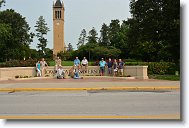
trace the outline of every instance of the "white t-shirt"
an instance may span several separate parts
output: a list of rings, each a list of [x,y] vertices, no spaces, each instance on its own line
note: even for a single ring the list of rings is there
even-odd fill
[[[87,65],[88,64],[88,60],[87,59],[83,59],[82,62],[82,64]]]

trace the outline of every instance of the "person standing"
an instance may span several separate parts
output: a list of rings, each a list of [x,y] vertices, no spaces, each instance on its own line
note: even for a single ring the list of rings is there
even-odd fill
[[[111,76],[112,74],[112,69],[113,63],[110,57],[109,60],[107,64],[108,68],[108,75]]]
[[[118,66],[120,78],[121,77],[123,76],[124,62],[121,60],[123,59],[119,59]]]
[[[37,77],[41,77],[41,64],[39,60],[36,64]]]
[[[44,58],[42,58],[41,63],[40,61],[41,65],[41,69],[43,78],[44,77],[46,69],[47,66],[48,68],[48,65]]]
[[[58,56],[55,61],[55,69],[57,73],[58,67],[60,67],[63,65],[61,63],[63,62],[61,60]]]
[[[104,76],[105,69],[106,63],[102,57],[100,63],[99,61],[100,71],[100,75],[103,76]]]
[[[117,76],[118,70],[118,64],[116,59],[114,59],[113,66],[113,73],[114,71],[113,75],[114,77]]]
[[[88,63],[88,59],[87,61],[86,57],[84,57],[81,63],[82,67],[82,69],[85,73],[87,71]]]

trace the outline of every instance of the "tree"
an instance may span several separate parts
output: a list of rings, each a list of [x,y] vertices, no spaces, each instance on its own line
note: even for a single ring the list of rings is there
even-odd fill
[[[104,23],[102,26],[101,31],[100,29],[101,34],[99,44],[101,46],[110,46],[109,33],[108,35],[109,31],[109,27]]]
[[[6,43],[8,42],[10,37],[12,36],[11,31],[12,31],[10,26],[6,24],[0,23],[0,52],[1,50],[0,55],[0,61],[4,61],[6,58],[6,52],[5,52],[7,48],[8,47]]]
[[[5,0],[0,0],[0,9],[5,2]]]
[[[93,26],[92,30],[89,31],[89,36],[86,38],[88,38],[88,42],[86,43],[91,44],[97,44],[98,42],[97,41],[98,37],[97,36],[98,34],[94,27]]]
[[[120,39],[119,37],[120,27],[120,21],[118,20],[111,20],[111,22],[109,26],[109,37],[111,44],[111,46],[118,47],[119,47],[118,41],[119,43]]]
[[[73,51],[73,47],[71,43],[68,44],[68,49],[67,50],[68,52]]]
[[[86,30],[84,28],[81,32],[77,46],[78,50],[79,48],[79,47],[85,44],[86,40]]]
[[[159,45],[155,45],[158,44],[160,41],[163,46],[160,50],[159,47],[156,47],[156,49],[162,51],[161,55],[165,61],[175,61],[177,64],[180,58],[180,1],[162,0],[152,0],[148,1],[144,0],[140,0],[136,1],[132,1],[130,5],[131,9],[131,12],[134,18],[130,21],[132,29],[131,28],[130,34],[131,36],[135,34],[135,41],[131,41],[135,46],[135,48],[138,47],[142,46],[142,43],[149,42],[151,42],[149,43],[155,46]],[[156,53],[151,55],[152,56],[157,56],[157,51]],[[165,53],[164,51],[166,51],[166,55]]]
[[[4,11],[0,11],[0,29],[3,31],[0,31],[4,34],[1,34],[1,42],[3,42],[3,48],[1,49],[1,53],[3,57],[3,61],[11,59],[22,59],[27,57],[29,50],[29,45],[33,38],[33,33],[29,33],[30,29],[30,28],[24,17],[20,14],[11,9],[8,9]],[[9,38],[6,37],[8,36]]]
[[[40,16],[38,19],[37,23],[36,21],[36,27],[35,25],[37,33],[36,35],[39,41],[37,48],[39,48],[40,55],[43,56],[44,56],[46,51],[45,52],[46,45],[47,47],[47,42],[48,42],[46,38],[43,36],[47,35],[48,31],[49,31],[51,30],[47,27],[47,23],[46,23],[44,18],[42,17],[44,16]]]

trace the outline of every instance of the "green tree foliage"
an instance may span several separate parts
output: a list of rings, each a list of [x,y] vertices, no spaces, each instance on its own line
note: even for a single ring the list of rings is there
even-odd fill
[[[101,35],[99,41],[99,45],[102,46],[110,46],[109,33],[109,27],[104,23],[102,26],[101,31],[100,29]]]
[[[98,60],[102,57],[106,58],[107,60],[109,57],[113,58],[117,58],[121,53],[121,51],[120,50],[116,48],[111,46],[107,47],[103,46],[99,46],[98,44],[87,44],[82,46],[74,53],[77,53],[76,55],[81,58],[85,57],[84,56],[88,58],[90,60]],[[76,54],[72,54],[74,55]]]
[[[155,58],[155,56],[162,56],[165,61],[171,61],[178,62],[180,57],[180,1],[162,0],[152,0],[148,1],[144,0],[139,0],[137,1],[132,1],[131,4],[131,12],[133,16],[133,18],[129,20],[128,21],[130,25],[131,28],[129,34],[131,36],[135,34],[135,40],[132,36],[129,40],[130,44],[132,42],[133,44],[131,48],[135,50],[146,44],[146,42],[151,43],[149,44],[153,45],[157,52],[153,52],[154,50],[152,47],[151,56],[154,56],[155,59],[156,60],[152,59],[151,61],[158,61],[162,58],[161,57],[157,58]],[[148,52],[142,54],[144,55],[148,54],[149,50]],[[156,44],[161,43],[160,46]],[[162,51],[161,53],[157,51]]]
[[[1,50],[0,54],[1,58],[0,56],[0,61],[4,61],[6,58],[5,59],[6,50],[4,50],[8,48],[6,47],[8,47],[6,43],[8,42],[10,37],[12,36],[11,31],[11,27],[9,25],[2,23],[0,23],[0,50]]]
[[[29,51],[30,53],[29,46],[30,42],[32,42],[33,34],[31,33],[29,33],[30,28],[24,17],[20,14],[11,9],[8,9],[4,11],[0,11],[0,21],[1,37],[0,35],[1,40],[1,44],[0,48],[1,52],[1,60],[3,61],[11,59],[19,59],[28,58],[29,56]]]
[[[112,20],[109,26],[109,37],[111,45],[112,46],[117,47],[120,45],[118,44],[120,40],[119,36],[120,30],[120,21],[118,20]]]
[[[146,61],[162,61],[175,62],[179,67],[180,51],[180,5],[179,1],[165,0],[131,0],[130,5],[130,10],[132,17],[126,20],[121,21],[117,20],[111,20],[110,25],[103,24],[100,31],[100,37],[98,43],[97,33],[94,28],[89,32],[88,41],[87,45],[81,47],[74,53],[78,53],[81,56],[87,56],[93,60],[103,56],[109,56],[113,58],[116,57],[127,59],[132,59]],[[121,51],[122,52],[111,51],[110,46]],[[111,53],[118,53],[117,56],[113,56],[117,54],[109,54]]]
[[[67,50],[68,52],[73,51],[73,47],[71,43],[68,44],[68,49]]]
[[[87,37],[88,41],[87,43],[90,44],[97,44],[98,42],[98,37],[97,36],[98,34],[94,27],[89,31],[89,36]]]
[[[0,9],[5,2],[5,0],[0,0]]]
[[[47,45],[47,41],[48,42],[46,38],[45,39],[45,35],[47,35],[48,31],[49,31],[51,30],[47,27],[47,23],[46,23],[44,18],[42,17],[44,16],[40,16],[38,19],[37,23],[36,21],[36,27],[35,25],[37,33],[36,35],[39,41],[38,45],[37,43],[38,46],[36,47],[40,50],[39,51],[42,58],[46,53],[45,49]]]
[[[78,50],[79,48],[79,47],[85,44],[86,40],[86,30],[84,28],[81,32],[77,45]]]

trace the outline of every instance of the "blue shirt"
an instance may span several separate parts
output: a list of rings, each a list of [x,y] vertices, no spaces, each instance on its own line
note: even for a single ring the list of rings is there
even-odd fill
[[[119,62],[118,65],[119,69],[123,69],[124,65],[124,62]]]
[[[74,65],[78,66],[80,64],[80,60],[79,59],[75,59],[74,61]]]
[[[39,69],[41,69],[41,64],[39,63],[37,63],[37,69],[41,70]]]
[[[105,61],[100,61],[99,63],[100,67],[105,67],[106,63]]]
[[[112,68],[113,64],[112,60],[111,62],[110,60],[107,64],[108,68]]]

